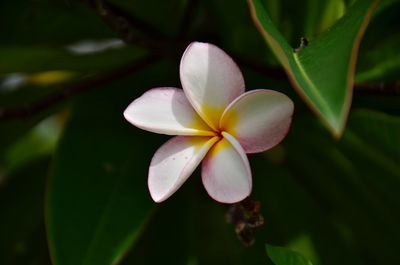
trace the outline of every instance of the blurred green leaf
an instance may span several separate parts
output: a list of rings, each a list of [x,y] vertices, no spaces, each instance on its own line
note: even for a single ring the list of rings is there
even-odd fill
[[[292,159],[298,164],[309,168],[311,172],[323,182],[327,181],[321,177],[321,171],[315,172],[313,166],[315,162],[301,159],[310,156],[307,147],[311,144],[306,140],[293,127],[284,145],[279,146],[265,153],[254,156],[251,160],[254,184],[254,190],[252,197],[260,201],[262,206],[262,211],[265,221],[265,225],[257,234],[258,243],[267,241],[271,244],[284,246],[303,253],[307,253],[309,258],[316,264],[333,265],[339,264],[346,265],[359,265],[363,264],[358,254],[353,248],[347,237],[340,229],[331,218],[331,208],[320,198],[315,196],[315,190],[303,177],[303,171],[299,169],[293,169]],[[303,122],[297,125],[309,131],[314,129]],[[302,142],[300,150],[293,142]],[[338,251],[347,259],[337,255]],[[265,251],[265,247],[262,243],[262,250]],[[307,136],[313,138],[314,134]],[[332,141],[331,137],[326,138]],[[327,171],[332,170],[326,167]],[[296,122],[293,126],[297,127]]]
[[[160,68],[152,68],[147,71],[141,71],[131,77],[91,91],[80,98],[73,109],[71,116],[61,139],[55,157],[48,189],[47,212],[47,227],[52,258],[55,265],[106,265],[117,264],[138,236],[154,206],[149,195],[146,182],[148,164],[157,141],[146,139],[150,134],[135,128],[124,119],[122,114],[127,105],[146,88],[154,86],[153,71],[160,71]]]
[[[190,227],[189,233],[193,256],[199,265],[257,265],[264,257],[264,250],[262,244],[256,244],[250,247],[245,247],[243,243],[239,240],[235,231],[235,226],[227,222],[230,205],[225,205],[217,203],[209,197],[202,184],[200,174],[196,174],[195,186],[190,187],[193,194],[193,189],[197,189],[197,195],[191,196]]]
[[[0,175],[2,175],[1,171],[5,170],[5,174],[8,174],[7,170],[10,169],[10,165],[6,164],[11,161],[7,160],[7,155],[9,157],[10,147],[17,144],[18,140],[23,141],[21,138],[27,135],[32,128],[46,117],[53,113],[54,110],[48,110],[33,116],[32,118],[27,120],[23,119],[5,120],[0,121]],[[35,153],[33,149],[33,153]],[[11,162],[14,163],[14,161]]]
[[[47,46],[52,45],[67,45],[81,40],[96,39],[115,38],[116,34],[110,30],[100,17],[81,1],[68,0],[62,1],[36,0],[2,0],[0,3],[0,33],[0,43],[3,45],[39,45],[43,45]]]
[[[264,49],[265,45],[258,32],[249,18],[248,13],[242,11],[248,8],[245,1],[231,1],[229,7],[229,12],[226,12],[226,1],[222,0],[213,0],[205,2],[207,5],[206,14],[201,17],[201,25],[206,23],[209,25],[205,29],[212,31],[213,34],[218,36],[218,44],[226,51],[233,56],[242,56],[242,58],[251,59],[258,61],[263,61],[278,64],[269,50]],[[244,43],[243,39],[249,40]],[[239,61],[238,62],[240,67],[242,68]]]
[[[328,0],[324,1],[314,0],[308,0],[307,3],[306,13],[304,16],[305,23],[304,30],[304,36],[310,40],[322,32],[326,30],[331,26],[341,17],[342,17],[346,10],[344,0]]]
[[[398,117],[375,111],[364,109],[362,110],[358,110],[354,112],[351,118],[351,134],[350,139],[353,135],[363,142],[362,146],[365,148],[370,148],[374,150],[374,155],[380,154],[386,158],[383,160],[391,161],[398,166],[399,174],[400,172],[400,165],[398,165],[398,161],[400,161],[400,117]]]
[[[263,36],[287,72],[294,86],[309,105],[322,119],[335,136],[341,136],[344,129],[351,101],[353,77],[357,52],[361,37],[378,2],[377,0],[358,0],[334,26],[316,38],[307,46],[297,52],[294,51],[274,25],[260,0],[249,0],[251,12],[255,23]]]
[[[400,1],[396,0],[386,5],[386,8],[381,8],[379,13],[378,9],[372,20],[366,32],[363,43],[360,48],[358,67],[356,75],[356,82],[372,82],[395,81],[399,80],[400,58],[398,51],[398,47],[400,46],[400,35],[398,30],[400,26],[400,18],[398,15],[398,11],[400,7]],[[383,1],[378,7],[384,7],[389,1]]]
[[[265,242],[285,247],[303,254],[314,264],[333,265],[400,265],[398,250],[400,243],[399,222],[400,159],[399,118],[399,98],[361,93],[356,93],[353,109],[361,107],[384,111],[393,115],[365,109],[352,111],[342,139],[337,141],[315,120],[287,81],[276,78],[268,70],[270,66],[278,64],[251,20],[245,1],[215,0],[204,1],[178,0],[166,1],[148,0],[105,0],[111,9],[134,23],[133,32],[145,40],[169,47],[160,50],[173,64],[162,64],[75,96],[28,117],[0,121],[0,264],[15,265],[49,265],[43,218],[44,187],[49,168],[48,154],[53,155],[55,139],[42,137],[54,127],[33,127],[64,105],[68,109],[59,116],[71,114],[51,166],[46,205],[46,227],[54,265],[109,265],[118,263],[147,265],[158,264],[185,265],[249,265],[272,264],[265,255]],[[265,153],[250,156],[254,182],[252,197],[261,203],[260,213],[264,216],[265,225],[256,231],[256,243],[251,247],[244,247],[236,235],[235,227],[225,221],[229,206],[220,204],[210,199],[203,187],[198,171],[167,201],[155,207],[148,194],[146,182],[148,167],[152,154],[168,137],[145,132],[133,127],[122,118],[122,110],[135,98],[150,88],[160,86],[180,86],[178,71],[182,45],[194,40],[216,43],[236,59],[245,76],[247,88],[265,87],[283,91],[296,102],[296,113],[291,130],[283,143]],[[69,0],[5,0],[0,2],[0,109],[17,107],[21,109],[63,87],[103,73],[133,61],[145,53],[137,48],[125,46],[90,5],[93,1]],[[357,34],[363,29],[371,0],[305,0],[253,0],[269,13],[263,15],[277,42],[275,50],[282,50],[284,65],[300,82],[299,71],[303,69],[315,84],[330,85],[321,89],[323,114],[338,128],[342,118],[340,111],[347,107],[346,79],[356,54]],[[382,0],[369,23],[358,57],[356,80],[364,82],[398,81],[399,0]],[[295,55],[303,68],[298,68],[292,51],[303,35],[311,44]],[[24,77],[22,84],[13,88],[2,84],[16,72]],[[322,104],[311,91],[303,90],[316,109]],[[188,7],[192,7],[189,16],[184,20]],[[326,77],[327,73],[337,75],[331,79]],[[125,30],[123,21],[118,29]]]
[[[217,203],[208,196],[201,182],[200,170],[197,170],[171,198],[161,204],[146,227],[142,235],[122,263],[122,265],[138,264],[143,265],[163,264],[178,265],[257,265],[265,256],[264,244],[257,244],[251,247],[244,247],[242,243],[236,236],[234,227],[226,221],[226,216],[229,206]]]
[[[351,128],[344,137],[343,150],[354,154],[352,161],[356,169],[363,175],[365,180],[373,191],[379,194],[385,206],[381,206],[377,209],[383,209],[387,211],[385,222],[391,223],[394,229],[396,220],[400,221],[400,216],[395,216],[391,217],[391,212],[400,206],[400,200],[398,196],[398,191],[400,188],[400,167],[399,163],[400,159],[400,118],[371,110],[358,110],[351,116]],[[393,236],[397,235],[400,239],[400,232],[394,231]],[[386,227],[390,227],[388,223]]]
[[[43,206],[45,185],[48,173],[49,158],[46,157],[17,169],[4,179],[0,171],[0,264],[16,265],[19,264],[33,264],[37,262],[41,264],[50,264],[47,262],[48,256],[46,251],[45,238],[45,234],[43,230]]]
[[[69,52],[66,49],[58,48],[26,46],[2,46],[0,49],[0,56],[2,59],[0,63],[0,74],[14,73],[15,72],[21,73],[44,72],[42,71],[58,70],[75,71],[81,74],[92,74],[100,71],[104,71],[133,61],[145,53],[136,48],[128,47],[117,49],[108,50],[96,53],[81,55],[76,55]]]
[[[8,171],[12,171],[35,159],[37,159],[47,155],[50,155],[54,149],[55,145],[60,133],[60,125],[56,119],[56,117],[50,117],[43,121],[37,125],[26,135],[9,148],[5,156],[5,163]]]
[[[356,77],[356,82],[382,82],[382,80],[387,81],[397,81],[400,68],[400,57],[398,54],[398,46],[394,50],[389,47],[382,46],[377,50],[370,53],[370,60],[374,62],[374,65],[369,64],[370,68],[359,72]],[[396,41],[397,45],[400,45],[400,41]],[[385,52],[387,56],[383,54]]]
[[[338,235],[345,239],[346,248],[360,260],[364,263],[381,264],[382,259],[387,264],[398,264],[400,260],[395,246],[399,244],[400,233],[397,228],[400,217],[396,211],[400,205],[400,201],[397,195],[400,188],[400,168],[397,163],[399,150],[397,142],[399,141],[399,119],[388,115],[372,111],[359,110],[350,116],[348,127],[340,143],[334,141],[313,122],[302,119],[299,125],[293,128],[294,137],[288,137],[288,166],[290,170],[308,189],[316,201],[326,210],[326,214],[337,229]],[[333,252],[323,246],[327,242],[322,238],[315,243],[322,264],[344,264],[348,259],[349,255],[343,255],[344,259],[332,263]],[[361,253],[370,253],[366,257]]]
[[[130,265],[134,264],[147,265],[157,264],[174,265],[187,265],[191,253],[190,236],[194,227],[190,219],[188,214],[191,210],[189,201],[190,201],[189,193],[179,190],[175,195],[160,205],[152,216],[142,234],[127,256],[120,265]]]
[[[312,265],[312,263],[301,255],[300,254],[290,250],[286,248],[273,246],[269,245],[266,245],[266,250],[269,257],[274,263],[276,265]]]
[[[376,11],[376,14],[378,14],[382,11],[383,11],[388,8],[397,3],[399,3],[399,0],[381,0],[381,2],[378,7]]]

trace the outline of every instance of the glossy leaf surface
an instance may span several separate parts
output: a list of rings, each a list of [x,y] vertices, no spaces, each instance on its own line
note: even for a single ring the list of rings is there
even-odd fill
[[[339,20],[328,30],[313,40],[306,46],[298,50],[293,49],[274,25],[261,0],[249,0],[252,17],[256,25],[287,73],[293,85],[301,96],[328,127],[335,136],[340,137],[343,132],[351,102],[354,73],[358,47],[361,39],[372,13],[378,2],[373,0],[360,0],[351,6],[344,16]]]

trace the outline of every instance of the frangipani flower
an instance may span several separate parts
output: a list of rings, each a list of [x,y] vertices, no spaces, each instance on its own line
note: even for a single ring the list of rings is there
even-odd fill
[[[153,88],[131,103],[124,112],[125,118],[134,125],[145,130],[166,135],[178,135],[168,141],[157,150],[152,159],[149,170],[148,185],[152,199],[157,202],[165,201],[182,185],[202,161],[202,182],[209,195],[217,201],[224,203],[234,203],[242,200],[251,194],[252,186],[251,171],[246,153],[256,153],[265,151],[277,145],[286,135],[290,126],[294,105],[286,95],[275,91],[262,89],[246,92],[243,77],[240,70],[231,58],[219,48],[211,44],[195,42],[189,45],[183,55],[180,65],[180,77],[183,89],[171,87]]]

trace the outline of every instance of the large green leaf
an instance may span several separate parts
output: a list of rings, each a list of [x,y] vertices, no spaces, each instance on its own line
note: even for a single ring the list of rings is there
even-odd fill
[[[372,190],[380,195],[384,205],[379,209],[388,209],[387,213],[390,216],[393,210],[400,207],[400,200],[398,196],[398,191],[400,188],[400,167],[399,163],[400,159],[400,118],[374,111],[368,110],[358,110],[351,116],[351,129],[344,136],[344,151],[350,151],[354,154],[352,161],[355,167],[363,177],[367,184]],[[390,227],[389,223],[393,224],[392,229],[396,230],[390,235],[397,235],[400,239],[400,233],[395,229],[396,223],[400,221],[400,218],[396,217],[396,222],[392,221],[392,217],[389,217],[384,221],[387,222],[385,228]]]
[[[300,170],[292,171],[288,160],[292,156],[298,159],[308,156],[308,150],[303,147],[310,144],[296,131],[292,130],[283,146],[278,147],[264,154],[258,155],[251,160],[254,183],[254,191],[252,196],[261,202],[265,223],[264,228],[257,232],[258,240],[267,241],[271,244],[284,246],[307,255],[310,260],[316,264],[334,265],[338,264],[347,265],[362,265],[360,258],[354,250],[348,238],[330,217],[329,208],[325,208],[322,199],[314,197],[315,190],[305,183]],[[285,144],[289,142],[292,147],[292,141],[299,141],[303,144],[296,154]],[[313,172],[314,168],[303,161],[297,162]],[[301,123],[297,125],[306,130],[312,130]],[[323,183],[324,181],[319,171],[315,173]],[[337,256],[338,251],[343,256]],[[326,137],[332,141],[331,137]]]
[[[175,265],[254,265],[260,264],[260,260],[265,259],[264,243],[250,247],[245,247],[236,237],[233,225],[227,223],[226,218],[228,207],[211,199],[204,189],[201,179],[200,171],[196,171],[180,189],[169,199],[161,204],[143,234],[122,264],[127,265],[137,264],[144,265],[166,264]]]
[[[5,177],[1,175],[0,183],[0,264],[16,265],[19,264],[49,264],[45,243],[45,234],[43,230],[43,206],[45,186],[50,158],[46,157],[19,168]]]
[[[331,257],[337,255],[332,250],[334,246],[325,250],[323,244],[329,243],[324,239],[315,243],[322,264],[344,264],[348,262],[352,264],[381,264],[383,260],[388,264],[398,264],[400,261],[397,248],[400,236],[397,227],[400,220],[396,210],[400,205],[398,194],[400,187],[399,147],[400,123],[399,118],[374,111],[366,110],[355,110],[350,117],[349,124],[343,137],[340,142],[335,141],[317,125],[314,121],[303,119],[292,130],[292,137],[288,137],[287,146],[287,167],[307,189],[336,228],[337,234],[343,238],[347,250],[358,258],[358,262],[349,262],[349,255],[341,251],[342,255],[338,261],[333,262]],[[370,253],[366,257],[360,253]]]
[[[281,247],[277,247],[269,245],[266,245],[267,253],[270,258],[274,263],[276,265],[312,265],[312,263],[301,255],[297,253],[286,248]]]
[[[335,136],[339,137],[343,132],[351,102],[354,73],[358,47],[362,36],[370,19],[372,12],[377,5],[378,0],[359,0],[349,8],[345,15],[328,30],[313,40],[305,47],[296,53],[272,22],[261,0],[249,0],[252,17],[256,25],[287,73],[293,85],[308,104],[330,129]]]
[[[143,265],[162,264],[167,265],[187,265],[191,252],[190,236],[193,231],[193,220],[190,220],[189,213],[193,209],[190,204],[190,198],[193,193],[193,186],[188,187],[188,182],[167,201],[163,202],[153,215],[142,235],[121,264],[126,265],[138,264]]]
[[[146,139],[150,134],[135,128],[125,121],[122,112],[132,99],[143,91],[134,88],[137,82],[146,87],[154,86],[153,81],[148,74],[160,70],[151,68],[150,72],[140,73],[132,78],[103,87],[82,96],[73,109],[72,113],[56,152],[48,189],[47,212],[47,228],[52,259],[55,265],[106,265],[117,264],[139,234],[154,206],[149,195],[146,182],[148,162],[158,141]]]

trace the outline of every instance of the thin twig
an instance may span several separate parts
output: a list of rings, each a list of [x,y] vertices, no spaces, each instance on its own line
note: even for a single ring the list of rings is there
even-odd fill
[[[261,74],[271,79],[278,80],[285,80],[288,78],[282,68],[270,67],[263,64],[262,63],[251,60],[238,56],[233,55],[233,57],[236,62],[240,65],[247,67],[252,70]]]
[[[98,14],[114,31],[118,33],[121,38],[125,43],[130,44],[137,45],[144,48],[158,53],[163,50],[163,43],[170,38],[164,34],[153,26],[130,14],[124,10],[103,0],[86,1]]]
[[[400,96],[400,81],[394,81],[396,82],[392,82],[384,83],[386,82],[372,83],[365,83],[355,84],[354,88],[356,92],[379,95],[394,96]]]
[[[154,63],[161,58],[157,55],[149,55],[133,63],[129,64],[107,73],[99,74],[94,77],[72,85],[64,87],[45,97],[31,104],[24,106],[7,109],[0,109],[0,121],[18,118],[28,118],[75,95],[81,92],[89,90],[111,82],[122,78]]]
[[[85,0],[113,30],[118,33],[121,39],[127,44],[136,45],[163,56],[175,56],[177,51],[181,51],[186,47],[187,43],[186,39],[191,26],[196,9],[198,5],[198,0],[193,0],[188,3],[184,17],[183,17],[179,32],[177,36],[169,36],[160,31],[155,27],[151,25],[130,13],[112,4],[105,0]]]
[[[100,16],[117,32],[126,43],[141,46],[151,51],[152,55],[142,59],[132,64],[113,71],[108,73],[102,74],[74,85],[63,88],[29,105],[8,109],[0,109],[0,120],[19,118],[28,118],[80,92],[91,89],[121,78],[128,74],[136,71],[158,60],[162,56],[172,55],[174,51],[179,51],[181,46],[186,44],[184,38],[186,37],[190,28],[189,21],[191,21],[198,4],[198,0],[193,0],[189,2],[186,13],[183,19],[178,39],[171,38],[165,35],[152,26],[129,14],[123,10],[102,0],[83,0],[97,11]],[[400,96],[400,80],[392,83],[378,83],[354,84],[354,91],[362,93]],[[239,64],[260,73],[269,78],[277,80],[286,80],[286,75],[281,68],[272,68],[258,62],[237,56],[233,56]]]

